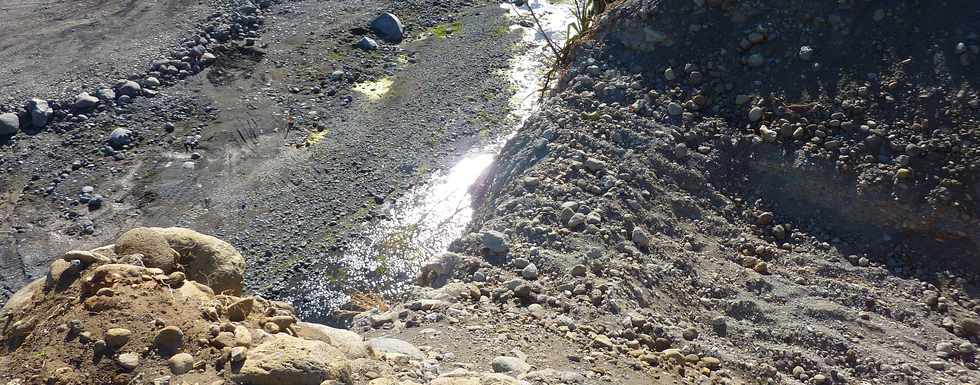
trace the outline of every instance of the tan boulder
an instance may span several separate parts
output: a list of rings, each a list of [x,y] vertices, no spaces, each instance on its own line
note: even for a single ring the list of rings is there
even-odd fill
[[[239,384],[262,385],[318,385],[327,380],[335,380],[345,383],[351,383],[351,370],[349,361],[340,350],[324,342],[302,339],[283,334],[277,334],[264,339],[263,343],[248,351],[248,358],[237,372],[232,373],[232,380]]]
[[[162,269],[165,273],[170,273],[176,270],[178,254],[169,244],[167,239],[157,232],[147,228],[134,228],[122,234],[115,243],[114,252],[119,255],[143,254],[142,262],[147,267]]]
[[[231,245],[217,238],[199,233],[192,230],[181,228],[149,228],[155,232],[161,235],[180,256],[179,261],[183,266],[188,279],[200,282],[212,288],[216,293],[236,295],[241,295],[245,266],[244,257]]]
[[[6,303],[0,311],[0,315],[7,315],[5,314],[15,315],[22,314],[30,309],[35,297],[41,293],[44,287],[47,278],[40,278],[31,282],[16,292],[8,299]]]
[[[369,351],[362,337],[358,334],[349,330],[334,328],[324,325],[303,322],[299,322],[296,329],[297,335],[302,338],[321,341],[325,342],[341,350],[350,358],[365,358],[369,356]]]

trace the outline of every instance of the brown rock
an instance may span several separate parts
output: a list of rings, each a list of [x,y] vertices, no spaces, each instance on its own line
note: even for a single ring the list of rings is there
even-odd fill
[[[166,238],[151,229],[145,228],[134,228],[121,235],[115,244],[115,253],[120,255],[143,254],[143,263],[146,267],[157,268],[168,274],[176,270],[178,254],[169,246]]]
[[[165,354],[172,354],[178,351],[183,344],[183,339],[184,335],[181,329],[175,326],[168,326],[159,331],[155,339],[155,345],[159,351]]]
[[[235,322],[240,322],[245,320],[251,312],[254,304],[254,298],[250,297],[244,297],[233,303],[226,309],[227,315],[229,320]]]
[[[105,334],[104,339],[107,345],[111,349],[116,350],[128,343],[131,337],[132,333],[130,330],[123,328],[113,328],[107,330]]]

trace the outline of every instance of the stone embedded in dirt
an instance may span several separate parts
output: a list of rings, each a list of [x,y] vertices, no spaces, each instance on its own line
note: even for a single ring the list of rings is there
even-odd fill
[[[362,358],[368,357],[370,353],[362,337],[358,334],[349,330],[334,328],[324,325],[310,323],[300,322],[297,325],[297,336],[307,339],[323,341],[341,350],[351,359]]]
[[[369,37],[363,36],[358,42],[355,46],[360,49],[368,51],[378,50],[379,46],[377,42]]]
[[[492,360],[491,365],[494,372],[508,374],[516,377],[522,375],[531,369],[530,365],[520,358],[505,356],[498,356]]]
[[[229,356],[229,361],[234,364],[240,364],[245,361],[247,352],[247,348],[239,346],[231,349]]]
[[[116,95],[115,91],[110,88],[102,88],[97,91],[95,96],[98,97],[96,101],[100,100],[107,101],[111,101],[116,99]]]
[[[139,356],[135,353],[121,353],[116,359],[116,363],[123,369],[127,371],[131,371],[135,369],[140,366],[140,361]]]
[[[142,85],[144,87],[151,88],[156,88],[160,86],[161,84],[160,80],[155,77],[151,76],[144,78]]]
[[[177,259],[178,255],[170,246],[166,238],[155,231],[148,228],[134,228],[124,233],[116,240],[114,252],[119,255],[143,254],[143,265],[152,268],[158,268],[169,274],[175,270],[177,266]]]
[[[324,342],[307,340],[283,334],[276,334],[266,338],[265,342],[248,351],[248,358],[239,370],[231,375],[231,379],[237,383],[245,383],[255,385],[319,385],[325,381],[336,380],[345,383],[351,383],[351,371],[350,362],[340,350]]]
[[[20,128],[19,117],[14,113],[4,113],[0,115],[0,136],[12,135],[18,132]]]
[[[590,157],[585,160],[584,165],[587,169],[593,172],[598,172],[603,170],[607,167],[606,162],[599,159]]]
[[[748,114],[748,117],[750,121],[755,122],[761,120],[765,112],[765,109],[761,107],[757,106],[753,106],[750,110]]]
[[[684,111],[684,109],[682,105],[676,102],[670,102],[667,106],[667,111],[669,115],[673,116],[677,116],[681,115]]]
[[[157,349],[165,354],[174,354],[183,344],[184,335],[181,329],[175,326],[168,326],[159,331],[155,339],[155,345]]]
[[[226,331],[222,331],[210,340],[210,344],[216,348],[220,349],[226,347],[233,347],[237,345],[237,339],[234,333]]]
[[[53,114],[53,110],[46,100],[34,98],[28,102],[27,107],[31,117],[31,127],[35,129],[40,129],[47,125],[48,122]]]
[[[606,349],[610,349],[610,350],[615,348],[615,346],[609,337],[601,334],[598,334],[593,337],[593,345],[596,347]]]
[[[425,359],[425,354],[416,346],[406,341],[398,339],[379,337],[367,340],[367,346],[373,351],[376,356],[383,357],[393,357],[404,356],[412,359],[419,360]]]
[[[245,266],[245,261],[241,254],[232,246],[226,242],[214,237],[198,233],[192,230],[180,228],[149,228],[164,237],[172,248],[179,253],[181,263],[184,267],[184,271],[188,279],[203,283],[218,293],[241,295]]]
[[[533,263],[529,263],[525,268],[521,270],[521,275],[524,279],[529,280],[537,280],[539,272],[537,266]]]
[[[128,343],[133,333],[129,329],[121,328],[111,328],[106,331],[104,337],[107,347],[113,350],[116,350]]]
[[[181,375],[189,372],[193,368],[194,360],[193,356],[187,353],[178,353],[171,357],[168,361],[168,365],[170,370],[172,374],[177,375]]]
[[[252,333],[250,332],[248,328],[242,325],[237,325],[234,330],[233,333],[235,337],[235,345],[238,346],[250,347],[252,345],[253,341]]]
[[[119,83],[115,88],[117,94],[122,95],[133,97],[139,96],[142,92],[142,87],[136,81],[127,80]]]
[[[132,142],[132,131],[121,127],[118,127],[111,131],[109,137],[109,142],[113,147],[118,148],[128,145]]]
[[[110,262],[109,258],[91,251],[74,250],[66,253],[63,257],[64,261],[69,261],[77,260],[86,266],[98,263],[108,263]]]
[[[384,39],[387,41],[396,42],[402,41],[404,34],[404,29],[402,24],[398,17],[390,13],[383,13],[375,18],[371,23],[371,28]]]
[[[645,249],[649,246],[651,241],[651,237],[649,233],[639,227],[635,227],[631,235],[632,241],[640,248]]]
[[[245,320],[251,312],[253,307],[254,301],[254,297],[244,297],[233,303],[226,308],[226,313],[229,320],[233,322],[240,322]]]
[[[73,110],[80,112],[85,112],[90,110],[96,107],[100,102],[99,98],[92,96],[85,92],[83,92],[76,96],[73,105]]]
[[[587,269],[586,265],[578,264],[574,266],[569,270],[569,274],[573,277],[584,277],[587,273]]]
[[[481,236],[483,249],[491,255],[498,256],[506,255],[509,251],[509,247],[506,240],[506,236],[500,232],[491,230],[487,230],[482,232]]]

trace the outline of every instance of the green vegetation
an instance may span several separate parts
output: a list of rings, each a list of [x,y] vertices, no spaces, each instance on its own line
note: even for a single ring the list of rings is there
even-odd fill
[[[429,29],[428,32],[440,39],[446,38],[455,33],[459,32],[462,28],[462,23],[459,21],[454,21],[456,22],[440,24]]]
[[[508,25],[501,24],[496,27],[493,32],[493,35],[497,37],[502,37],[507,35],[511,32]]]
[[[567,28],[568,39],[562,47],[558,47],[548,35],[544,34],[551,49],[554,54],[554,58],[545,77],[544,85],[541,91],[542,99],[551,82],[570,59],[571,48],[577,43],[587,39],[600,15],[606,10],[611,0],[572,0],[575,19]],[[527,7],[539,31],[543,31],[540,21],[531,7]]]

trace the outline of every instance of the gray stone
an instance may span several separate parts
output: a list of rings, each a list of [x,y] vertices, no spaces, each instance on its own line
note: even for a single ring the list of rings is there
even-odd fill
[[[82,112],[90,110],[96,107],[100,102],[99,98],[92,96],[84,92],[76,96],[73,106],[73,109],[76,111]]]
[[[129,130],[121,127],[113,130],[110,134],[110,143],[115,147],[121,147],[130,144],[132,141],[131,134],[133,133]]]
[[[804,61],[808,61],[812,60],[814,51],[811,47],[807,46],[802,46],[799,51],[799,58]]]
[[[534,263],[529,263],[525,268],[521,270],[521,275],[524,279],[529,280],[534,280],[538,278],[539,273],[538,269]]]
[[[104,88],[102,89],[101,89],[96,92],[96,96],[98,99],[105,100],[115,100],[116,98],[116,92],[109,88]]]
[[[151,76],[146,78],[143,81],[143,86],[149,88],[156,88],[160,86],[161,84],[160,80],[155,77]]]
[[[31,115],[31,126],[36,129],[41,129],[47,124],[53,113],[53,109],[51,108],[46,100],[34,98],[28,102],[28,110]]]
[[[404,36],[404,28],[398,17],[390,13],[384,13],[375,18],[371,23],[371,28],[385,40],[395,42],[400,42]]]
[[[118,94],[132,97],[139,96],[142,92],[142,88],[137,82],[128,80],[123,82],[122,82],[117,86],[116,90]]]
[[[509,247],[506,240],[506,236],[501,232],[490,230],[488,230],[481,233],[483,249],[488,251],[492,255],[506,255],[509,250]]]
[[[646,248],[649,246],[651,239],[650,234],[641,228],[636,226],[633,231],[631,236],[632,240],[638,247],[642,248]]]
[[[525,362],[525,361],[515,357],[499,356],[492,360],[491,365],[494,372],[509,374],[514,376],[518,376],[527,372],[530,370],[530,365]]]
[[[168,361],[168,365],[173,375],[180,375],[184,374],[188,372],[193,368],[194,357],[187,353],[180,353],[171,357]]]
[[[356,47],[365,50],[369,51],[373,50],[377,50],[379,46],[377,42],[369,37],[363,36],[356,45]]]
[[[20,128],[19,119],[17,114],[11,113],[4,113],[0,115],[0,135],[12,135],[18,132]]]

